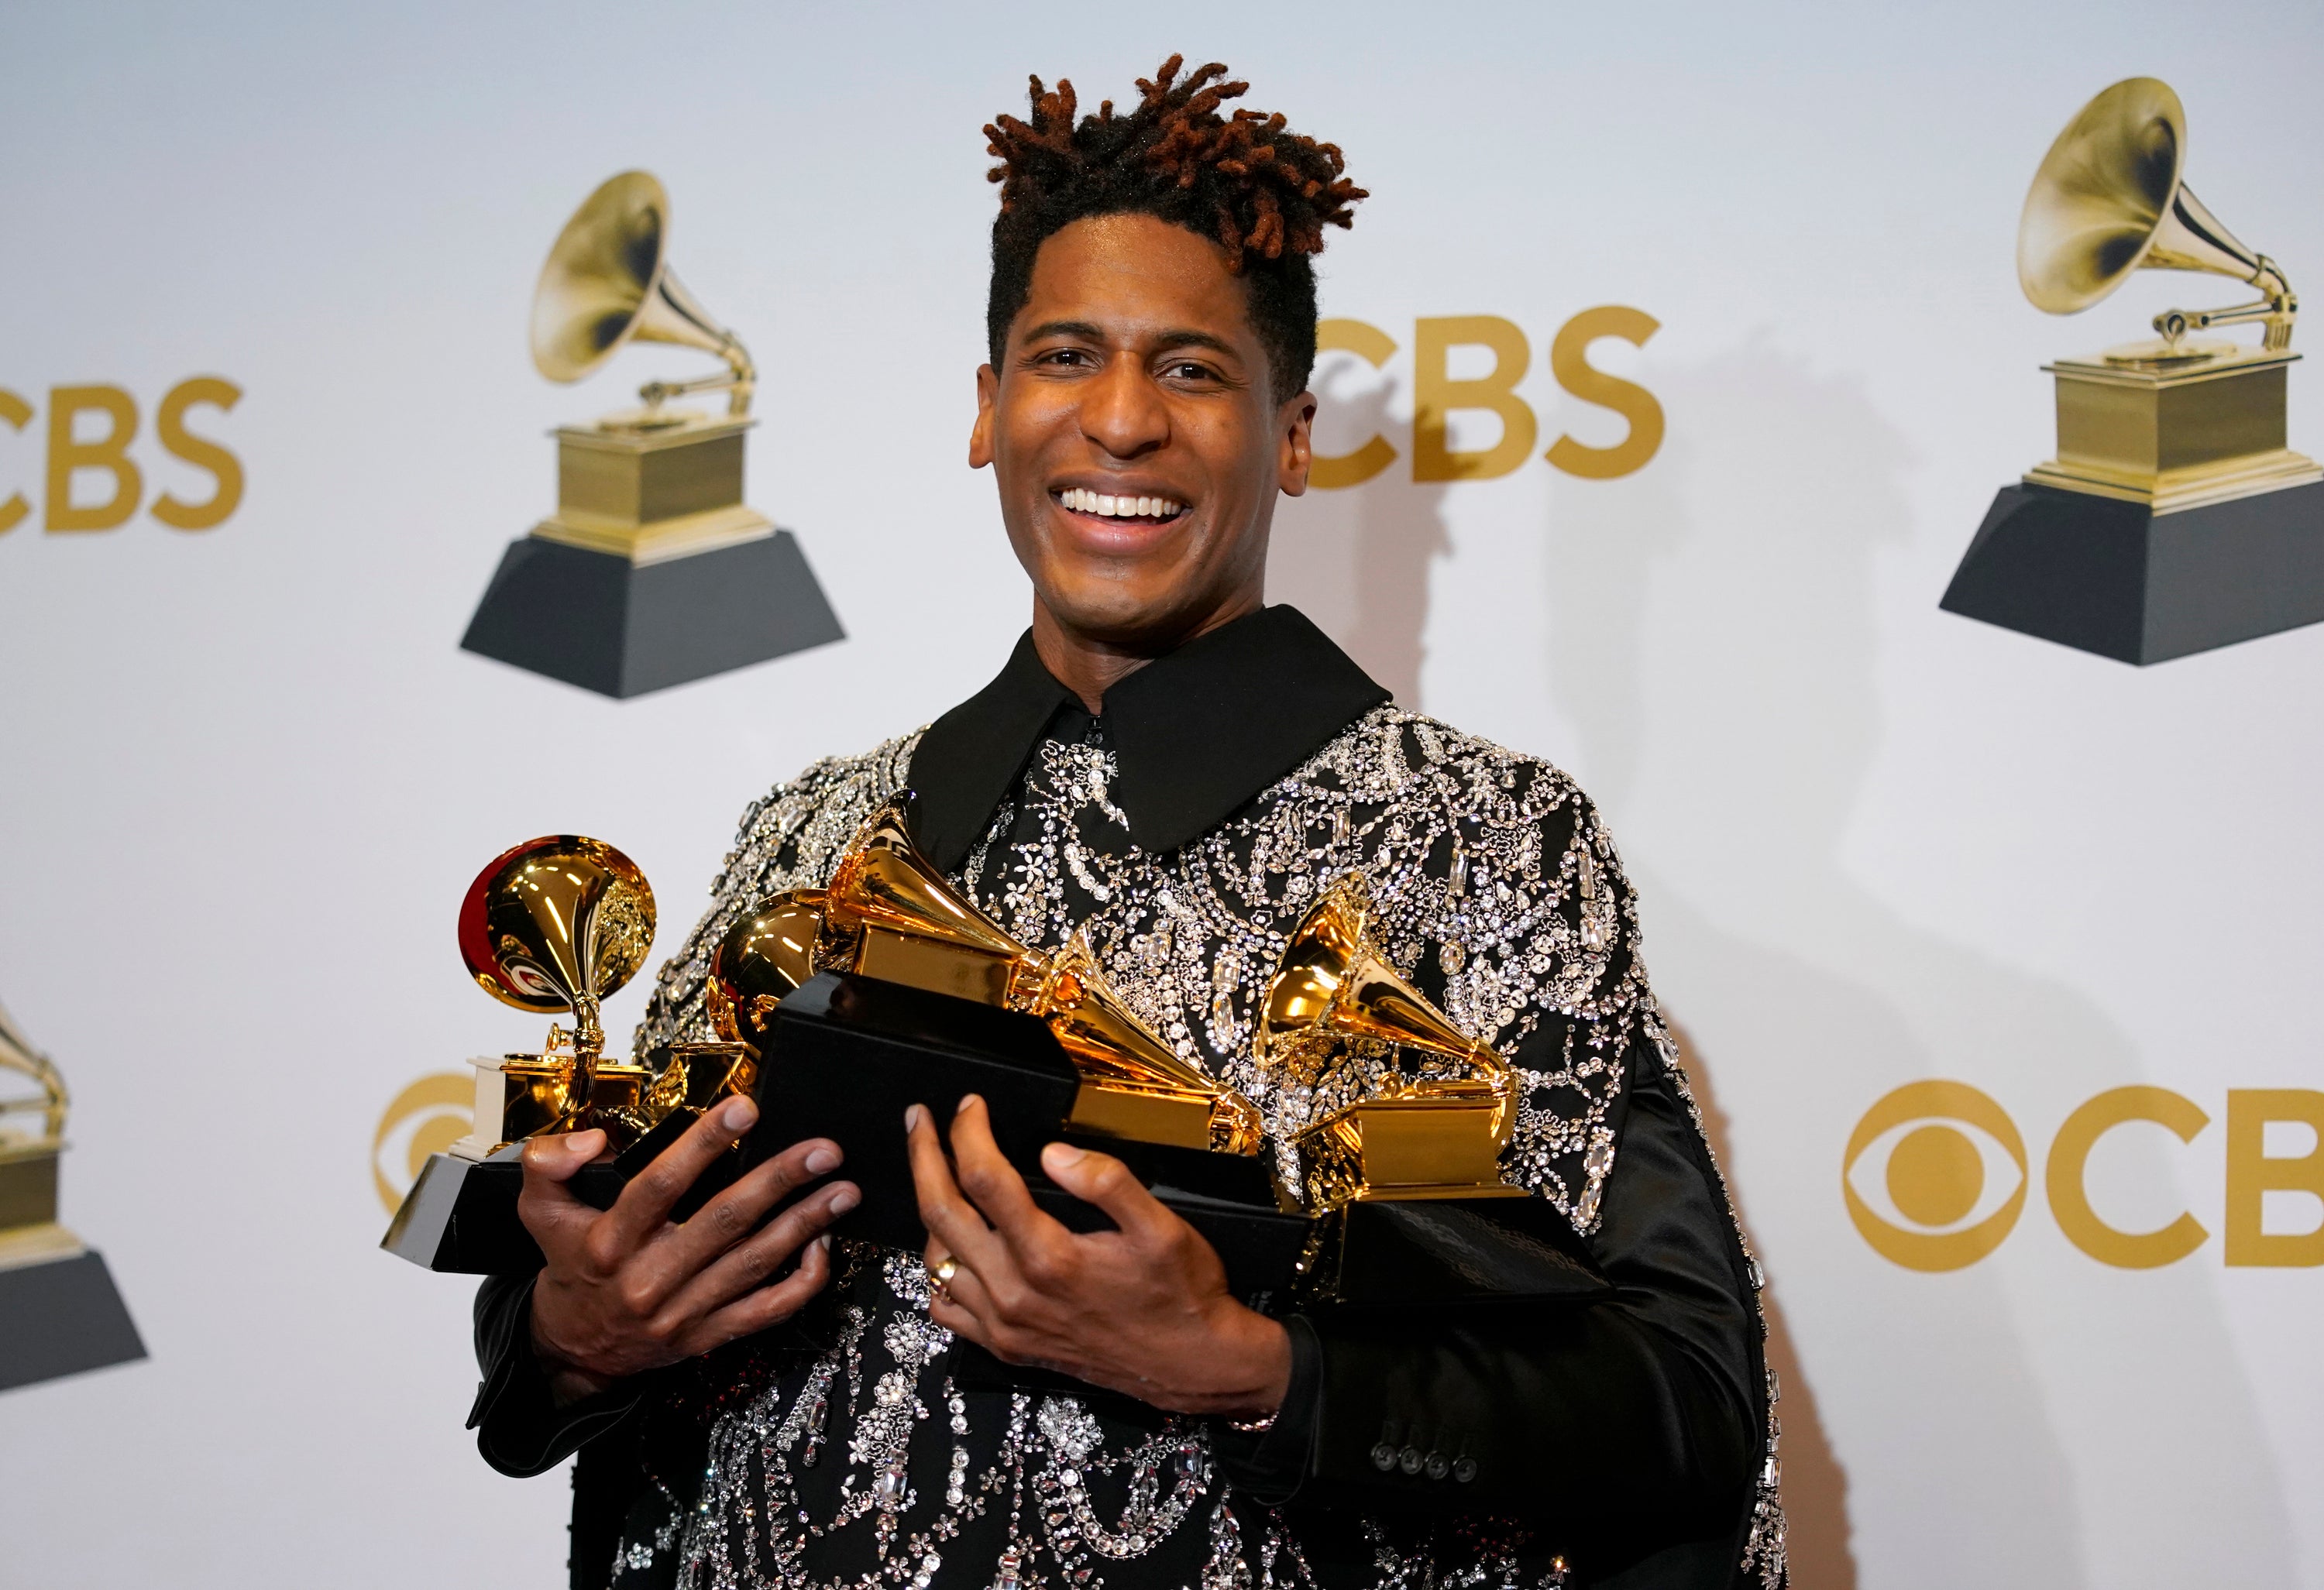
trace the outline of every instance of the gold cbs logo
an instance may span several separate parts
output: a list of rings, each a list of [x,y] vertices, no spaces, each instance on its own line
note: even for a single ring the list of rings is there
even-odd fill
[[[444,1072],[422,1076],[402,1089],[385,1108],[376,1131],[370,1158],[374,1185],[384,1209],[394,1214],[429,1158],[468,1134],[472,1126],[475,1088],[474,1074]]]
[[[1414,414],[1409,437],[1411,479],[1422,483],[1491,479],[1511,473],[1532,458],[1539,438],[1539,418],[1517,390],[1531,366],[1532,350],[1522,327],[1497,315],[1420,317],[1414,321],[1410,364]],[[1609,337],[1643,346],[1660,327],[1655,318],[1635,308],[1611,305],[1586,308],[1565,322],[1551,339],[1547,361],[1553,379],[1567,393],[1620,416],[1628,427],[1621,441],[1602,447],[1562,434],[1540,456],[1554,468],[1582,479],[1613,479],[1637,472],[1656,454],[1665,433],[1665,413],[1658,400],[1639,384],[1609,373],[1588,362],[1592,345]],[[1357,486],[1382,473],[1400,458],[1398,448],[1377,432],[1350,453],[1314,456],[1310,483],[1323,491]],[[1382,371],[1400,355],[1398,343],[1386,332],[1362,320],[1327,317],[1317,325],[1317,354],[1346,354]],[[1489,413],[1499,421],[1499,438],[1489,447],[1465,449],[1452,446],[1451,416],[1464,412]],[[1488,373],[1456,378],[1451,373],[1454,349],[1481,350],[1493,359]]]
[[[1905,1268],[1925,1272],[1954,1271],[1973,1264],[1997,1249],[2019,1223],[2034,1178],[2024,1141],[2007,1112],[1992,1097],[1964,1082],[1930,1079],[1907,1084],[1879,1098],[1855,1126],[1842,1159],[1842,1197],[1853,1225],[1876,1253]],[[2324,1093],[2305,1089],[2229,1089],[2227,1093],[2223,1263],[2236,1267],[2324,1266]],[[2202,1107],[2171,1089],[2144,1085],[2111,1089],[2082,1103],[2059,1126],[2042,1169],[2044,1197],[2061,1233],[2089,1257],[2119,1269],[2149,1269],[2177,1263],[2202,1247],[2211,1234],[2192,1213],[2182,1211],[2156,1229],[2135,1231],[2117,1227],[2094,1206],[2086,1181],[2091,1154],[2108,1134],[2133,1122],[2159,1126],[2183,1144],[2193,1143],[2211,1123]],[[2280,1200],[2271,1222],[2270,1195]]]
[[[47,395],[45,470],[41,487],[43,530],[51,533],[103,531],[119,528],[134,515],[145,499],[145,473],[130,452],[141,423],[135,397],[119,386],[101,384],[52,386]],[[208,495],[188,501],[165,486],[152,501],[151,516],[170,528],[190,532],[213,528],[232,515],[244,496],[245,479],[242,464],[230,450],[189,427],[189,418],[199,408],[229,412],[243,395],[240,387],[217,376],[198,376],[180,382],[162,395],[154,411],[155,439],[178,464],[209,475]],[[39,413],[34,402],[0,387],[0,442],[32,427]],[[34,505],[25,492],[0,482],[0,534],[32,518]]]

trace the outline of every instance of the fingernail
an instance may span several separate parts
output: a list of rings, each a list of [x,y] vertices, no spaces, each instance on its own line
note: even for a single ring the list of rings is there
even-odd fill
[[[845,1214],[856,1207],[861,1199],[857,1191],[853,1186],[843,1186],[833,1194],[830,1199],[829,1208],[835,1217]]]
[[[915,1131],[920,1126],[924,1113],[923,1107],[915,1103],[905,1112],[905,1126],[908,1133]]]
[[[1086,1152],[1070,1144],[1060,1142],[1048,1144],[1043,1152],[1043,1158],[1063,1169],[1072,1169],[1087,1157]]]
[[[731,1100],[724,1106],[721,1119],[725,1128],[731,1131],[740,1132],[748,1128],[754,1122],[757,1113],[754,1104],[746,1098],[737,1098]]]
[[[805,1162],[806,1170],[811,1174],[819,1175],[826,1173],[838,1166],[841,1162],[841,1155],[836,1149],[823,1145],[811,1151]]]
[[[955,1114],[963,1113],[973,1103],[982,1103],[978,1096],[972,1093],[963,1096],[956,1106]]]
[[[827,1255],[829,1250],[831,1239],[827,1234],[816,1238],[812,1245],[817,1252]]]

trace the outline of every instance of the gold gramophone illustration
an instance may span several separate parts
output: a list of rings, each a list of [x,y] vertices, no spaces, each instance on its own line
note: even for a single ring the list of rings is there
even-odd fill
[[[60,1171],[70,1098],[59,1068],[22,1034],[5,1010],[0,1008],[0,1072],[30,1082],[30,1091],[0,1090],[0,1316],[9,1327],[0,1337],[0,1390],[143,1357],[145,1351],[102,1257],[59,1219]],[[35,1124],[29,1133],[6,1124],[25,1118]]]
[[[951,885],[919,851],[908,832],[906,799],[898,796],[873,812],[843,856],[826,889],[778,895],[728,933],[714,956],[708,986],[714,1019],[727,1038],[752,1043],[781,998],[819,971],[851,972],[1038,1016],[1047,1023],[1083,1079],[1066,1129],[1133,1141],[1246,1155],[1258,1153],[1264,1138],[1256,1106],[1184,1060],[1134,1015],[1107,982],[1083,933],[1053,954],[1043,955],[1016,940]]]
[[[1334,1110],[1293,1137],[1304,1207],[1317,1214],[1360,1200],[1524,1197],[1526,1190],[1503,1183],[1497,1161],[1515,1126],[1516,1107],[1508,1064],[1490,1046],[1470,1038],[1392,967],[1380,946],[1368,887],[1361,873],[1350,873],[1326,889],[1295,928],[1262,998],[1255,1047],[1256,1058],[1297,1087],[1313,1090],[1351,1064],[1383,1073],[1365,1097]],[[1392,1063],[1398,1049],[1423,1055],[1425,1073],[1457,1067],[1465,1074],[1407,1076]]]
[[[2255,301],[2220,309],[2168,309],[2153,319],[2157,338],[2046,366],[2056,379],[2058,456],[2028,473],[2029,483],[2142,503],[2162,513],[2324,478],[2324,467],[2286,446],[2286,388],[2297,300],[2277,262],[2241,243],[2196,197],[2185,181],[2186,118],[2177,94],[2157,78],[2132,78],[2110,87],[2087,105],[2056,140],[2036,173],[2021,215],[2016,270],[2026,299],[2052,315],[2075,314],[2099,303],[2140,269],[2209,272],[2247,282],[2262,295]],[[2255,322],[2264,329],[2258,347],[2189,334]]]
[[[2094,307],[2143,269],[2202,272],[2246,282],[2260,296],[2226,308],[2167,310],[2153,318],[2154,338],[2044,365],[2055,380],[2056,455],[1998,493],[1940,603],[1944,610],[2135,664],[2153,663],[2324,620],[2324,466],[2288,446],[2287,393],[2297,302],[2282,265],[2237,239],[2186,185],[2187,120],[2178,95],[2161,80],[2139,77],[2112,85],[2086,105],[2049,148],[2024,198],[2017,240],[2016,273],[2024,296],[2042,311],[2066,316]],[[2200,334],[2247,324],[2262,328],[2257,346]]]
[[[5,1011],[0,1011],[0,1071],[30,1079],[36,1091],[0,1100],[0,1118],[37,1117],[38,1130],[33,1133],[0,1129],[0,1267],[74,1255],[85,1251],[78,1238],[57,1222],[59,1172],[70,1098],[56,1064],[24,1040]]]
[[[632,343],[692,347],[722,358],[726,371],[680,382],[655,381],[640,389],[641,408],[608,416],[594,425],[559,427],[559,507],[533,531],[537,537],[648,563],[770,536],[771,521],[742,503],[744,437],[757,372],[738,335],[721,325],[681,283],[666,258],[670,201],[658,179],[632,170],[606,180],[569,219],[543,265],[531,309],[532,360],[543,376],[561,383],[577,382],[604,367]],[[723,389],[729,398],[723,417],[669,406],[672,399]]]
[[[795,538],[744,502],[745,437],[759,373],[740,336],[712,315],[677,277],[668,260],[671,202],[657,178],[633,170],[603,182],[565,225],[540,271],[530,314],[530,351],[537,370],[553,382],[574,383],[600,372],[632,344],[681,346],[716,355],[725,369],[691,380],[646,382],[637,408],[558,430],[558,508],[507,551],[462,644],[465,648],[617,697],[627,697],[844,638]],[[723,415],[673,405],[672,400],[722,390],[728,395]]]

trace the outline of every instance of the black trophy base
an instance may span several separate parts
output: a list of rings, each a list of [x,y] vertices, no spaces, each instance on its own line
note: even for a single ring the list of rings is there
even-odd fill
[[[626,699],[844,639],[844,633],[792,533],[778,529],[770,538],[639,566],[622,557],[529,537],[510,544],[461,643],[466,650],[617,699]]]
[[[1109,1229],[1103,1211],[1050,1184],[1038,1170],[1040,1149],[1060,1140],[1119,1157],[1160,1200],[1201,1233],[1220,1255],[1231,1292],[1255,1306],[1386,1307],[1582,1300],[1608,1290],[1582,1243],[1556,1208],[1537,1198],[1496,1198],[1360,1201],[1318,1221],[1281,1209],[1267,1159],[1071,1134],[1062,1127],[1078,1089],[1078,1074],[1046,1025],[1036,1018],[867,978],[823,973],[784,999],[771,1020],[760,1080],[761,1123],[744,1146],[745,1163],[758,1163],[806,1136],[830,1136],[846,1155],[839,1172],[862,1189],[862,1203],[834,1227],[835,1233],[917,1254],[928,1239],[918,1209],[902,1124],[903,1109],[917,1101],[947,1121],[965,1093],[984,1098],[997,1146],[1026,1176],[1037,1204],[1072,1230]]]
[[[836,1172],[862,1190],[859,1206],[833,1225],[834,1235],[918,1255],[926,1245],[902,1122],[907,1107],[918,1102],[947,1123],[966,1094],[982,1097],[997,1147],[1025,1176],[1036,1203],[1070,1230],[1110,1229],[1105,1213],[1051,1183],[1038,1170],[1041,1149],[1056,1140],[1112,1154],[1217,1251],[1231,1293],[1258,1308],[1396,1309],[1582,1301],[1609,1290],[1579,1236],[1555,1208],[1539,1198],[1458,1198],[1357,1201],[1316,1220],[1282,1208],[1268,1160],[1073,1133],[1064,1128],[1081,1086],[1080,1074],[1045,1022],[1028,1016],[866,977],[824,972],[785,997],[765,1025],[758,1088],[759,1125],[672,1212],[681,1220],[733,1178],[808,1137],[835,1140],[845,1157]],[[543,1259],[517,1216],[521,1150],[511,1146],[482,1163],[434,1154],[397,1213],[381,1246],[426,1269],[461,1273],[530,1273]],[[602,1209],[683,1124],[673,1120],[614,1160],[586,1167],[571,1185],[580,1199]]]
[[[758,1086],[759,1124],[742,1146],[745,1167],[754,1166],[807,1137],[828,1137],[841,1146],[844,1163],[835,1173],[861,1189],[862,1202],[833,1227],[835,1234],[912,1252],[924,1245],[903,1123],[906,1109],[917,1101],[947,1124],[962,1097],[973,1092],[985,1098],[995,1139],[1004,1155],[1019,1167],[1036,1163],[1041,1148],[1057,1137],[1078,1089],[1078,1074],[1045,1023],[1036,1017],[866,977],[824,972],[784,998],[767,1028]]]
[[[147,1357],[146,1350],[100,1254],[91,1250],[72,1256],[0,1270],[0,1391],[47,1381]]]
[[[1939,605],[1942,610],[2142,666],[2324,620],[2324,483],[2315,483],[2160,515],[2139,504],[2023,483],[2000,490]]]
[[[380,1247],[422,1268],[441,1273],[473,1274],[529,1274],[543,1266],[543,1256],[519,1217],[517,1204],[522,1183],[520,1147],[513,1145],[480,1163],[441,1153],[431,1154],[393,1217]],[[627,1180],[613,1163],[586,1165],[568,1184],[581,1200],[599,1209],[610,1208]]]

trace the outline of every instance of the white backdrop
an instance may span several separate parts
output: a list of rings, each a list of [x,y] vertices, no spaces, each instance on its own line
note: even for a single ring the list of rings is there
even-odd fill
[[[2324,15],[2310,5],[1172,7],[1152,21],[1073,7],[139,6],[87,2],[0,10],[0,383],[37,412],[0,437],[0,484],[33,511],[0,538],[0,994],[76,1089],[65,1218],[109,1256],[152,1361],[0,1398],[0,1581],[50,1586],[558,1583],[566,1488],[489,1474],[466,1437],[468,1287],[381,1255],[372,1148],[383,1109],[414,1079],[539,1036],[459,971],[451,915],[474,869],[521,836],[578,829],[623,846],[659,887],[667,950],[691,923],[742,805],[777,777],[930,718],[998,667],[1028,606],[982,478],[964,467],[991,200],[978,129],[1036,70],[1117,97],[1172,50],[1227,60],[1296,125],[1341,142],[1372,198],[1326,257],[1325,306],[1397,341],[1388,369],[1329,361],[1323,440],[1338,451],[1379,430],[1404,456],[1375,482],[1286,507],[1271,593],[1305,605],[1411,704],[1564,765],[1600,800],[1640,886],[1655,977],[1727,1125],[1730,1169],[1774,1282],[1799,1580],[1807,1586],[2324,1585],[2324,1273],[2222,1262],[2228,1090],[2318,1089],[2322,629],[2138,670],[1939,613],[1935,602],[1993,492],[2051,450],[2046,359],[2131,337],[2165,301],[2228,302],[2234,283],[2149,276],[2072,324],[2023,303],[2010,252],[2024,184],[2057,127],[2099,87],[2145,71],[2181,89],[2202,197],[2312,292],[2324,276]],[[456,643],[502,547],[551,505],[551,427],[616,408],[638,380],[700,362],[642,352],[576,391],[538,379],[521,338],[534,271],[567,213],[604,175],[640,165],[669,184],[681,272],[748,339],[764,371],[751,498],[797,531],[852,638],[844,644],[622,704],[461,654]],[[1612,443],[1622,422],[1560,393],[1546,366],[1555,328],[1598,304],[1643,308],[1660,333],[1593,354],[1662,402],[1669,438],[1643,471],[1595,483],[1532,462],[1501,479],[1431,485],[1408,469],[1416,318],[1491,314],[1524,329],[1542,437]],[[1882,1258],[1851,1226],[1840,1188],[1849,1133],[1883,1094],[1930,1077],[1982,1089],[2024,1135],[2034,1182],[2015,1232],[1974,1266],[1924,1273]],[[2057,1126],[2086,1098],[2135,1082],[2172,1089],[2212,1119],[2190,1145],[2143,1125],[2105,1137],[2086,1179],[2099,1214],[2135,1232],[2191,1211],[2209,1239],[2163,1268],[2111,1268],[2066,1239],[2041,1185]],[[106,532],[43,530],[50,389],[102,381],[135,398],[146,508]],[[154,441],[161,395],[192,375],[224,376],[244,396],[189,420],[240,459],[248,494],[215,530],[167,529],[149,503],[209,486]],[[2294,368],[2292,445],[2324,455],[2324,376]],[[2317,1199],[2275,1193],[2267,1230],[2312,1229]],[[2274,1126],[2270,1153],[2306,1153],[2314,1135]]]

